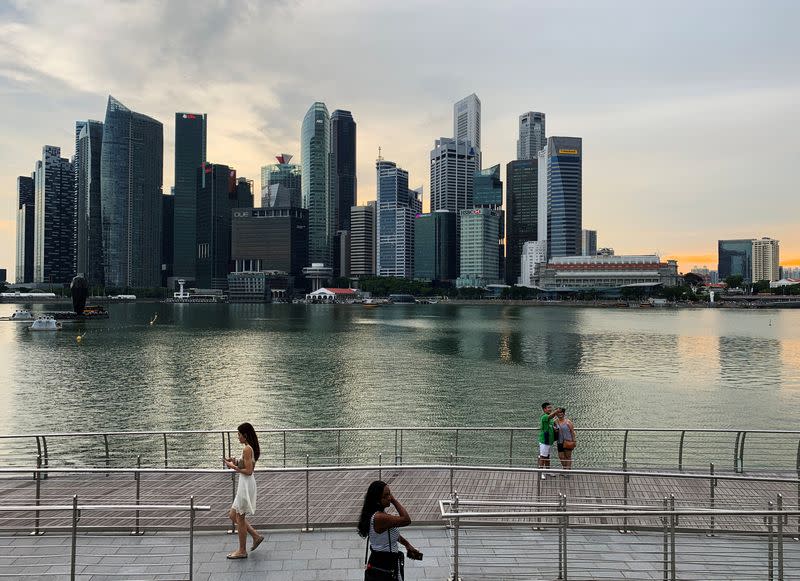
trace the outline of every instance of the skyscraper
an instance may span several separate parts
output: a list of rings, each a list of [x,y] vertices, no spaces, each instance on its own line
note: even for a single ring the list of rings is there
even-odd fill
[[[376,275],[376,233],[377,229],[376,218],[376,211],[377,201],[369,201],[365,206],[352,206],[351,212],[350,261],[350,275],[354,277],[371,276]]]
[[[595,230],[583,229],[581,236],[582,241],[581,250],[581,254],[584,256],[593,256],[597,255],[597,231]]]
[[[331,181],[330,194],[333,201],[334,211],[334,218],[333,231],[350,230],[350,209],[357,204],[356,157],[356,124],[350,111],[336,110],[332,113],[330,120],[330,177]]]
[[[103,129],[103,122],[88,120],[76,122],[76,152],[74,161],[76,192],[76,255],[77,273],[83,274],[91,285],[104,285],[102,243],[101,180],[101,160]]]
[[[484,287],[491,284],[500,284],[500,268],[498,250],[498,241],[500,237],[502,217],[500,211],[488,208],[461,209],[460,254],[460,265],[459,276],[456,282],[457,287]]]
[[[239,208],[250,209],[253,203],[250,182],[237,180],[236,171],[227,165],[206,163],[198,171],[198,184],[196,208],[197,222],[197,240],[196,281],[199,288],[225,290],[228,282],[227,274],[231,271],[232,252],[231,254],[232,211]]]
[[[259,208],[237,208],[232,213],[232,248],[231,252],[236,272],[282,271],[293,277],[302,277],[302,269],[308,264],[308,210],[298,207],[273,207]]]
[[[408,172],[390,161],[379,158],[376,163],[377,183],[377,203],[378,207],[377,226],[377,275],[382,276],[412,278],[414,265],[414,221],[417,214],[422,212],[421,192],[408,189]]]
[[[456,219],[456,213],[442,210],[424,214],[417,214],[415,222],[415,244],[414,278],[422,280],[453,281],[458,277],[458,265]]]
[[[476,169],[481,169],[481,103],[477,95],[473,93],[454,104],[454,130],[453,135],[455,140],[464,140],[468,141],[475,152],[476,162]]]
[[[162,215],[163,127],[161,123],[144,115],[130,110],[112,96],[109,96],[103,132],[101,159],[101,204],[105,285],[113,287],[158,287],[161,280]]]
[[[302,207],[302,191],[301,166],[290,162],[293,156],[283,153],[275,157],[279,163],[261,167],[261,207],[270,207],[275,205],[275,198],[280,190],[283,200],[280,205],[286,205],[286,199],[291,207]]]
[[[477,170],[474,175],[473,198],[473,207],[500,208],[503,204],[503,183],[500,178],[500,166],[498,164],[489,168],[481,170]]]
[[[303,207],[309,210],[309,262],[314,263],[323,263],[327,266],[332,265],[332,242],[334,210],[330,194],[330,155],[330,121],[326,104],[316,101],[309,109],[303,121],[301,137],[302,187]]]
[[[752,282],[765,281],[775,281],[780,279],[779,270],[779,241],[765,237],[760,239],[756,239],[752,241]]]
[[[579,256],[581,252],[582,206],[582,139],[575,137],[549,137],[547,143],[546,163],[547,197],[547,236],[549,257]]]
[[[545,118],[545,113],[530,111],[519,116],[519,135],[517,143],[517,160],[536,160],[538,152],[546,145]]]
[[[207,114],[179,112],[175,114],[175,182],[174,241],[174,274],[180,277],[192,279],[196,276],[197,235],[196,230],[197,219],[196,214],[197,178],[198,170],[207,160]]]
[[[20,283],[33,283],[34,269],[35,210],[35,184],[33,176],[21,176],[17,178],[17,218],[16,271],[15,282]]]
[[[718,240],[718,272],[719,280],[722,281],[731,276],[741,276],[744,283],[748,284],[752,282],[752,259],[753,243],[752,239],[737,239],[733,240]]]
[[[478,163],[475,149],[465,140],[457,140],[444,137],[436,140],[435,147],[430,154],[431,172],[430,176],[431,192],[431,211],[442,210],[456,212],[473,206],[474,175],[478,168]]]
[[[506,231],[507,257],[505,269],[505,276],[507,284],[516,285],[521,274],[521,262],[524,242],[538,240],[538,206],[539,202],[538,189],[538,161],[536,157],[530,159],[522,159],[508,162],[506,172],[507,189],[506,198]]]
[[[35,179],[35,215],[34,266],[33,281],[39,283],[65,283],[71,281],[76,272],[75,239],[75,190],[73,165],[68,159],[62,158],[60,147],[44,146],[41,160],[36,162]]]

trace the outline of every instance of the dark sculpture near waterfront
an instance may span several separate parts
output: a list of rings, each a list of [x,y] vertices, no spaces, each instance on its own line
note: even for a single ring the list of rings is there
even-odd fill
[[[76,314],[80,316],[82,315],[85,308],[89,290],[89,286],[87,280],[80,274],[79,274],[73,278],[70,286],[72,298],[73,309]]]

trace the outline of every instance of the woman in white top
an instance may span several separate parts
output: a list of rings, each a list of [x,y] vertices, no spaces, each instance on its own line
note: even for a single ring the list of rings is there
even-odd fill
[[[238,426],[238,440],[243,445],[242,456],[238,461],[233,458],[224,459],[225,465],[239,473],[238,485],[236,495],[229,513],[229,517],[237,528],[239,544],[238,550],[227,555],[227,559],[242,559],[247,558],[246,542],[248,533],[252,536],[253,542],[250,551],[255,550],[264,539],[246,520],[247,515],[254,515],[256,508],[256,501],[257,491],[255,479],[253,475],[255,463],[260,455],[260,448],[255,430],[250,423],[245,422]]]
[[[361,536],[369,539],[370,554],[366,567],[365,579],[402,579],[402,555],[398,550],[398,542],[406,547],[409,558],[419,560],[423,555],[399,534],[399,528],[408,526],[411,522],[409,514],[403,506],[392,494],[388,485],[382,481],[373,481],[365,494],[364,502],[358,524],[358,531]],[[387,514],[385,511],[390,505],[394,506],[398,515]]]

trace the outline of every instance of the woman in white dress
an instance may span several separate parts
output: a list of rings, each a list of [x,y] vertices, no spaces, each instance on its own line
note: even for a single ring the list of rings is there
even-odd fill
[[[242,559],[247,558],[246,542],[248,533],[252,536],[253,542],[250,551],[254,550],[263,542],[263,537],[247,522],[246,517],[255,513],[257,489],[255,479],[253,475],[255,463],[260,455],[260,449],[256,432],[250,423],[245,422],[238,426],[238,438],[243,447],[241,459],[228,458],[224,460],[225,465],[239,473],[238,488],[229,515],[238,532],[239,546],[238,550],[227,555],[227,559]]]

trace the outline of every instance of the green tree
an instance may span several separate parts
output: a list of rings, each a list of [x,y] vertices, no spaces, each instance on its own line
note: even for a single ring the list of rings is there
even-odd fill
[[[695,287],[700,286],[704,284],[704,280],[702,276],[696,273],[691,272],[683,275],[684,283],[689,286]]]
[[[769,281],[765,280],[761,280],[753,284],[752,293],[755,294],[763,292],[770,292],[770,285]]]
[[[725,278],[724,281],[729,288],[741,288],[743,281],[743,277],[740,275],[732,275]]]

